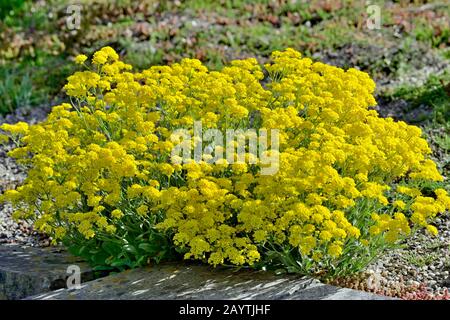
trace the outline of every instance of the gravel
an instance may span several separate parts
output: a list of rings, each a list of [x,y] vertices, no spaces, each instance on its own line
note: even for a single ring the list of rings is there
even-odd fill
[[[439,74],[449,67],[449,62],[438,54],[431,51],[426,47],[418,43],[414,43],[406,50],[398,46],[398,43],[394,43],[374,44],[363,46],[354,43],[345,45],[336,49],[329,49],[317,52],[313,56],[314,60],[345,68],[354,67],[369,72],[371,76],[376,82],[378,93],[389,91],[396,87],[404,85],[413,86],[420,86],[424,84],[431,74]],[[408,61],[409,68],[402,67],[403,61]]]
[[[368,274],[375,274],[379,281],[387,287],[396,287],[401,284],[412,285],[416,285],[424,284],[429,292],[438,293],[442,293],[446,288],[450,288],[450,216],[446,214],[437,219],[435,224],[439,231],[438,236],[433,236],[425,231],[420,231],[403,243],[401,248],[393,250],[387,253],[369,267],[367,271]]]

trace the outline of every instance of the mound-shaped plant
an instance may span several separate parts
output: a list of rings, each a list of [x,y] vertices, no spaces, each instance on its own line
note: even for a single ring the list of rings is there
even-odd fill
[[[105,47],[94,54],[90,65],[82,55],[75,59],[87,69],[70,76],[65,87],[71,103],[55,106],[46,121],[32,126],[22,123],[0,126],[18,146],[9,154],[28,167],[28,178],[15,190],[6,191],[2,198],[14,204],[16,219],[33,219],[35,228],[51,235],[55,243],[61,241],[74,253],[84,257],[99,268],[117,268],[132,267],[166,259],[199,259],[214,265],[227,264],[260,268],[278,268],[331,277],[360,270],[376,256],[419,228],[425,227],[432,233],[438,233],[432,218],[450,208],[450,198],[440,184],[443,179],[429,156],[430,150],[419,128],[379,117],[370,107],[376,104],[373,94],[376,85],[367,74],[354,69],[344,70],[305,58],[293,49],[273,53],[271,63],[261,67],[255,59],[238,60],[219,71],[210,71],[197,60],[187,59],[169,66],[156,66],[141,72],[131,72],[131,66],[122,63],[113,48]],[[222,146],[212,144],[213,151],[199,159],[181,163],[174,161],[173,151],[177,143],[173,133],[178,129],[185,128],[194,134],[194,121],[201,121],[203,129],[279,129],[279,150],[269,149],[267,154],[276,155],[279,160],[278,170],[273,174],[261,174],[265,164],[260,160],[235,162],[224,160],[211,162],[211,157],[236,144],[242,145],[242,140]],[[255,156],[245,144],[246,161]],[[193,151],[199,144],[197,140],[188,144]]]

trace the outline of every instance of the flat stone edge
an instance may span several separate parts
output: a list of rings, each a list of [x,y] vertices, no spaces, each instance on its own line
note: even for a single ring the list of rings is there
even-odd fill
[[[330,300],[339,301],[353,300],[357,301],[380,300],[398,300],[400,299],[378,295],[367,292],[352,289],[336,287],[330,285],[322,284],[324,291],[336,291],[330,295],[314,299],[308,298],[302,299],[297,298],[275,299],[266,299],[269,300],[289,300],[293,301],[298,300]],[[119,297],[117,299],[113,298],[101,299],[103,298],[96,299],[90,298],[88,299],[72,297],[69,293],[74,293],[75,289],[58,289],[58,290],[42,293],[27,297],[20,300],[63,300],[67,301],[74,300],[133,300],[131,299],[123,299]],[[183,298],[170,299],[142,299],[145,300],[184,300],[188,301],[217,300],[236,300],[249,301],[254,300],[256,301],[261,299],[216,299],[192,298]],[[61,293],[70,295],[61,298],[57,296]]]
[[[80,277],[81,282],[93,281],[96,277],[96,274],[87,264],[77,260],[66,253],[55,247],[49,248],[34,247],[8,244],[9,245],[0,245],[0,300],[16,300],[41,293],[47,292],[66,287],[66,280],[71,275],[67,273],[68,266],[76,264],[81,270]]]
[[[211,273],[207,266],[197,266],[191,267],[170,265],[130,270],[95,280],[83,283],[79,289],[61,289],[26,297],[25,300],[195,300],[316,300],[396,300],[396,299],[367,292],[334,286],[322,283],[315,279],[304,277],[287,277],[279,276],[275,278],[269,274],[264,274],[261,279],[259,272],[245,273],[243,279],[228,271],[220,271],[216,274]],[[172,273],[174,270],[181,270],[177,281]],[[256,275],[256,279],[251,285],[247,285],[248,279]],[[207,279],[202,277],[206,275],[211,277]]]

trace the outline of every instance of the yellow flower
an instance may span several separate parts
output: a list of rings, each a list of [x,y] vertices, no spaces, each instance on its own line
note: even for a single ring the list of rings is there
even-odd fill
[[[428,232],[434,236],[436,236],[438,233],[438,231],[436,227],[432,225],[427,225],[426,228]]]
[[[92,61],[93,63],[98,65],[102,65],[106,63],[108,58],[107,53],[106,55],[103,51],[99,51],[95,53],[93,58]]]
[[[77,56],[76,56],[74,60],[77,64],[82,64],[87,60],[87,56],[82,54],[81,54]]]
[[[361,239],[360,241],[363,246],[368,246],[369,244],[369,240],[365,239]]]
[[[328,248],[328,254],[332,257],[336,258],[340,256],[341,255],[343,251],[342,246],[342,242],[336,241],[334,243],[330,244],[330,245]]]
[[[146,205],[142,205],[138,207],[136,211],[139,215],[143,216],[147,215],[149,209],[148,208]]]
[[[111,212],[111,216],[116,219],[119,219],[123,217],[124,216],[123,212],[119,209],[116,209]]]
[[[393,206],[403,210],[404,208],[405,210],[406,204],[401,200],[397,200],[393,202]]]

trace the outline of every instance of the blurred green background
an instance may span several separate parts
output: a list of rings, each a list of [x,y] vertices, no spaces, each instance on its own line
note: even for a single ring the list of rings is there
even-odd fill
[[[128,0],[98,1],[70,1],[64,0],[44,1],[0,0],[0,114],[7,114],[20,107],[39,107],[52,105],[65,98],[62,89],[66,79],[76,68],[72,61],[78,53],[90,54],[108,44],[118,51],[123,59],[139,70],[153,65],[172,63],[185,57],[198,58],[212,69],[218,69],[232,59],[255,57],[264,64],[272,51],[292,47],[313,58],[345,68],[356,67],[369,73],[377,83],[378,110],[382,116],[389,116],[422,126],[434,150],[434,155],[445,175],[449,169],[450,135],[450,48],[450,1],[376,1],[342,0],[264,0],[248,1],[240,0],[132,1]],[[379,5],[382,22],[379,29],[369,30],[366,22],[369,16],[367,5]],[[79,28],[71,30],[67,21],[74,18],[73,4],[81,8]]]

